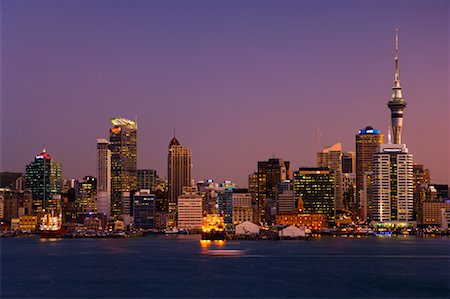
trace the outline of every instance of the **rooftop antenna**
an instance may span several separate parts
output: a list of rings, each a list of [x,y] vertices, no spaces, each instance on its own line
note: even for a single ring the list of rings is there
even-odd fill
[[[399,67],[398,63],[399,57],[398,58],[399,41],[398,32],[398,28],[396,28],[395,33],[396,34],[395,37],[395,82],[398,83],[399,81]]]
[[[43,144],[43,150],[41,151],[46,152],[46,146],[47,145]]]
[[[177,129],[173,128],[173,136],[175,139],[176,135],[176,130]]]
[[[135,117],[135,128],[138,129],[138,116],[136,112]]]

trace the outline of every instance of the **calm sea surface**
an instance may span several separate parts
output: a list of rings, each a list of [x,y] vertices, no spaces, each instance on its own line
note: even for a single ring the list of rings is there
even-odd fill
[[[43,240],[36,237],[1,239],[1,297],[79,298],[144,297],[150,298],[171,297],[209,298],[213,297],[266,298],[298,297],[309,298],[450,298],[450,238],[418,238],[414,237],[366,238],[357,239],[328,237],[310,241],[229,241],[222,245],[212,242],[209,249],[233,249],[246,251],[244,255],[237,257],[210,256],[202,254],[206,249],[197,236],[155,236],[129,239],[79,239]]]

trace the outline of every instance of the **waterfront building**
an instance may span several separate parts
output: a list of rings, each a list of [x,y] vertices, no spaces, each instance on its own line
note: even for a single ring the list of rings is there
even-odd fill
[[[378,151],[373,158],[373,167],[374,177],[372,202],[373,200],[373,220],[377,222],[410,222],[414,220],[413,209],[413,155],[408,153],[407,145],[397,144],[384,144],[379,147]]]
[[[356,173],[356,152],[350,151],[346,152],[343,152],[342,159],[342,173]]]
[[[150,169],[138,169],[137,172],[137,190],[146,189],[151,190],[156,186],[157,174],[156,170]]]
[[[134,213],[133,211],[134,223],[135,228],[149,229],[157,228],[157,221],[156,217],[157,209],[157,202],[155,194],[151,194],[151,190],[147,189],[142,189],[134,194],[133,199],[133,205]]]
[[[299,168],[299,170],[294,172],[294,190],[295,198],[300,198],[303,205],[303,213],[310,214],[322,214],[326,215],[329,224],[334,223],[335,215],[335,202],[334,198],[335,194],[335,181],[334,172],[328,168]]]
[[[137,151],[137,126],[135,122],[124,118],[114,118],[110,121],[113,125],[110,131],[111,169],[111,217],[124,219],[125,215],[130,215],[131,209],[130,196],[124,196],[136,190]]]
[[[178,214],[178,229],[196,230],[200,230],[202,226],[203,220],[202,202],[202,198],[198,191],[197,187],[184,187],[182,195],[178,196],[178,208],[177,206]]]
[[[110,143],[105,139],[99,138],[101,139],[97,139],[97,211],[103,214],[107,217],[109,217],[111,210],[111,152],[109,148]]]
[[[92,213],[97,213],[97,178],[90,176],[85,176],[82,181],[79,182],[79,196],[77,199],[77,213],[80,215],[84,215]]]
[[[38,217],[33,215],[24,215],[19,217],[19,229],[23,231],[34,231],[38,229]]]
[[[236,225],[241,223],[247,221],[253,222],[255,217],[252,194],[247,191],[249,190],[241,189],[242,190],[236,189],[238,190],[233,190],[232,197],[232,225]]]
[[[280,213],[282,214],[277,214],[276,221],[278,225],[288,226],[292,225],[299,226],[303,226],[307,228],[316,230],[327,227],[327,216],[324,214],[319,214],[297,213]]]
[[[168,155],[168,192],[169,226],[173,226],[176,220],[177,210],[177,200],[179,196],[183,194],[183,188],[188,187],[192,185],[192,150],[181,145],[175,137],[169,142]]]
[[[276,212],[276,196],[278,192],[278,187],[281,182],[284,181],[290,177],[290,162],[279,158],[272,158],[267,161],[258,161],[257,179],[256,202],[258,211],[259,221],[262,223],[267,223],[271,225],[273,216]]]
[[[223,217],[225,225],[230,226],[232,223],[233,206],[232,205],[233,189],[230,185],[230,187],[224,187],[226,188],[221,187],[222,189],[217,191],[217,209],[219,215],[220,213]]]
[[[203,211],[206,211],[207,214],[218,214],[217,194],[220,189],[221,191],[221,187],[211,179],[201,181],[197,182],[197,185],[198,191],[201,195],[203,199],[202,201],[203,203]]]
[[[259,235],[260,231],[260,230],[259,226],[249,221],[246,221],[235,226],[235,233],[236,235],[255,236]]]
[[[277,211],[277,215],[280,213],[291,213],[295,211],[295,201],[294,186],[293,181],[289,180],[284,180],[286,181],[281,182],[279,186],[279,190],[276,197]]]
[[[328,167],[332,171],[334,175],[334,179],[335,187],[334,189],[335,193],[334,198],[335,206],[335,210],[338,211],[342,210],[344,207],[343,201],[342,180],[342,147],[341,143],[337,143],[332,146],[324,148],[321,152],[317,153],[317,167],[323,168]]]
[[[442,208],[446,213],[450,212],[450,200],[445,200],[447,201],[427,201],[423,202],[423,213],[422,224],[427,225],[441,225],[443,219],[442,218]]]
[[[364,129],[359,131],[358,135],[355,136],[356,150],[356,202],[353,212],[362,219],[366,219],[371,212],[372,193],[365,190],[365,186],[370,188],[371,184],[372,184],[370,175],[367,175],[373,171],[373,156],[377,151],[379,145],[384,143],[384,135],[377,130],[370,126],[368,126]]]
[[[35,156],[35,160],[26,166],[26,187],[32,192],[33,204],[33,208],[34,212],[40,212],[46,209],[56,208],[59,203],[52,201],[52,194],[61,194],[62,190],[62,183],[61,164],[53,161],[52,157],[48,153],[44,148],[41,153]]]

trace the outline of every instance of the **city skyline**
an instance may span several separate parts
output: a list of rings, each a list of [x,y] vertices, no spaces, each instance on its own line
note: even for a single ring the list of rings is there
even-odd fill
[[[96,20],[104,25],[89,34],[83,30],[96,21],[84,7],[101,8],[102,0],[91,5],[52,5],[71,18],[63,22],[58,18],[62,28],[71,28],[76,40],[86,38],[90,49],[78,48],[78,52],[67,48],[71,43],[60,30],[46,31],[55,19],[42,19],[46,5],[40,4],[36,12],[23,10],[20,5],[5,1],[2,12],[4,18],[3,35],[7,42],[2,51],[4,63],[2,70],[2,144],[8,144],[8,148],[2,146],[2,170],[24,172],[26,163],[46,144],[48,150],[62,165],[63,176],[81,178],[87,175],[96,175],[96,138],[106,138],[110,118],[139,116],[138,145],[138,168],[154,168],[165,177],[167,144],[175,127],[177,139],[193,151],[193,177],[197,180],[212,178],[217,181],[230,180],[246,187],[248,175],[256,171],[257,162],[275,156],[292,162],[292,168],[315,166],[316,153],[320,151],[317,140],[317,126],[322,133],[323,146],[341,142],[344,151],[355,150],[354,137],[369,124],[385,134],[390,122],[390,114],[387,106],[394,80],[394,31],[398,26],[400,36],[399,59],[402,88],[408,106],[405,110],[403,140],[414,155],[414,162],[430,168],[432,181],[448,183],[448,108],[448,84],[447,55],[448,28],[440,28],[445,22],[445,8],[441,14],[439,0],[430,5],[409,1],[409,10],[401,11],[399,19],[383,23],[379,20],[384,10],[367,5],[355,8],[349,15],[356,16],[357,9],[364,10],[367,20],[358,19],[364,29],[352,28],[353,20],[337,24],[345,12],[338,16],[332,15],[333,4],[311,4],[317,13],[317,5],[324,7],[322,14],[329,17],[327,25],[317,29],[312,26],[317,20],[302,15],[310,9],[305,3],[280,5],[271,17],[287,22],[276,23],[267,33],[268,3],[261,8],[261,13],[244,22],[250,13],[249,6],[243,4],[236,16],[243,27],[233,26],[219,8],[231,8],[223,3],[209,6],[218,17],[217,21],[209,20],[214,32],[210,32],[193,19],[196,14],[203,18],[211,16],[201,9],[176,12],[187,24],[187,30],[197,28],[196,44],[185,44],[187,36],[157,35],[164,33],[186,33],[181,21],[168,27],[153,26],[140,13],[130,26],[112,24],[106,20],[111,14],[125,18],[136,14],[137,8],[125,5],[120,15],[113,7]],[[98,35],[104,35],[109,25],[118,30],[119,38],[130,37],[134,47],[112,49],[92,40]],[[41,60],[25,55],[29,50],[18,46],[35,41],[31,35],[34,31],[50,46],[62,38],[61,51],[34,44]],[[156,46],[151,60],[145,61],[145,51],[156,45],[155,40],[170,43],[170,55],[163,57]],[[18,23],[13,20],[13,16],[35,16],[29,20],[35,27],[18,35]],[[136,2],[138,7],[165,14],[163,5]],[[215,29],[220,29],[221,38],[204,41],[214,36]],[[81,25],[74,16],[85,16],[87,24]],[[146,32],[154,37],[150,40],[140,40]],[[103,50],[111,56],[99,61]],[[39,78],[36,73],[44,66],[48,66]],[[76,58],[81,67],[64,58]],[[419,15],[425,19],[410,20],[412,15]],[[176,50],[179,45],[186,45],[185,52]],[[140,29],[139,34],[130,36],[132,29]],[[407,2],[399,1],[394,4],[401,8]],[[157,72],[151,72],[152,63],[157,66]],[[140,60],[129,56],[135,51]],[[76,6],[75,14],[68,11]],[[29,88],[19,90],[22,84]],[[155,12],[155,22],[160,20]],[[18,62],[23,57],[27,63]]]

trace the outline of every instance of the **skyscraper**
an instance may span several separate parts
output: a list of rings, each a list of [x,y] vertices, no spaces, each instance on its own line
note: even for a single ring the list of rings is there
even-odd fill
[[[355,136],[356,148],[356,195],[355,214],[364,219],[372,211],[367,211],[368,205],[371,205],[372,192],[364,193],[364,182],[366,182],[366,187],[371,187],[370,175],[365,175],[372,172],[373,168],[372,163],[373,155],[377,152],[378,146],[384,142],[384,135],[377,130],[370,126],[368,126],[364,129],[359,131],[358,135]],[[367,213],[362,213],[365,208]]]
[[[349,152],[344,152],[342,158],[342,172],[345,173],[355,173],[356,171],[356,153],[352,151],[347,151]]]
[[[402,93],[402,89],[400,85],[399,74],[399,68],[398,61],[399,63],[398,50],[399,46],[398,39],[398,29],[396,29],[395,44],[395,71],[393,91],[390,101],[388,102],[388,106],[391,111],[391,120],[392,128],[393,132],[394,144],[401,144],[401,137],[403,125],[403,111],[406,106],[406,103],[403,98]]]
[[[342,147],[341,143],[337,143],[332,146],[323,149],[322,152],[317,153],[317,167],[321,168],[328,167],[334,173],[335,191],[335,197],[334,195],[335,203],[335,207],[336,211],[344,209],[343,197],[342,180]]]
[[[327,216],[327,220],[330,224],[334,222],[335,214],[335,201],[334,203],[335,187],[334,172],[328,168],[299,168],[299,170],[294,172],[294,193],[296,199],[302,199],[298,201],[303,203],[303,212],[311,214],[322,214]],[[298,205],[296,208],[299,209]]]
[[[175,137],[169,142],[168,157],[168,180],[169,188],[168,192],[169,214],[168,225],[170,226],[174,225],[175,220],[178,197],[183,194],[183,187],[190,187],[192,183],[192,150],[181,145]]]
[[[144,189],[152,190],[156,185],[157,174],[156,170],[150,169],[138,169],[137,172],[137,190]]]
[[[126,215],[131,215],[131,210],[130,193],[136,189],[137,152],[137,128],[135,122],[124,118],[114,118],[110,121],[114,126],[110,131],[111,168],[111,217],[122,218]]]
[[[61,164],[54,162],[52,158],[44,148],[41,153],[35,156],[35,160],[26,166],[26,187],[32,192],[33,208],[33,212],[40,212],[45,209],[58,208],[59,203],[55,202],[53,195],[61,194],[62,190],[62,183]]]
[[[98,212],[103,214],[108,217],[111,213],[111,152],[109,148],[109,142],[105,139],[97,139],[97,202],[98,200],[97,206]]]
[[[257,184],[256,201],[258,212],[260,222],[265,223],[271,222],[275,215],[271,215],[272,210],[276,211],[276,197],[278,190],[278,186],[283,180],[289,179],[290,173],[290,162],[277,158],[272,158],[267,161],[258,161],[257,179],[258,178]]]

